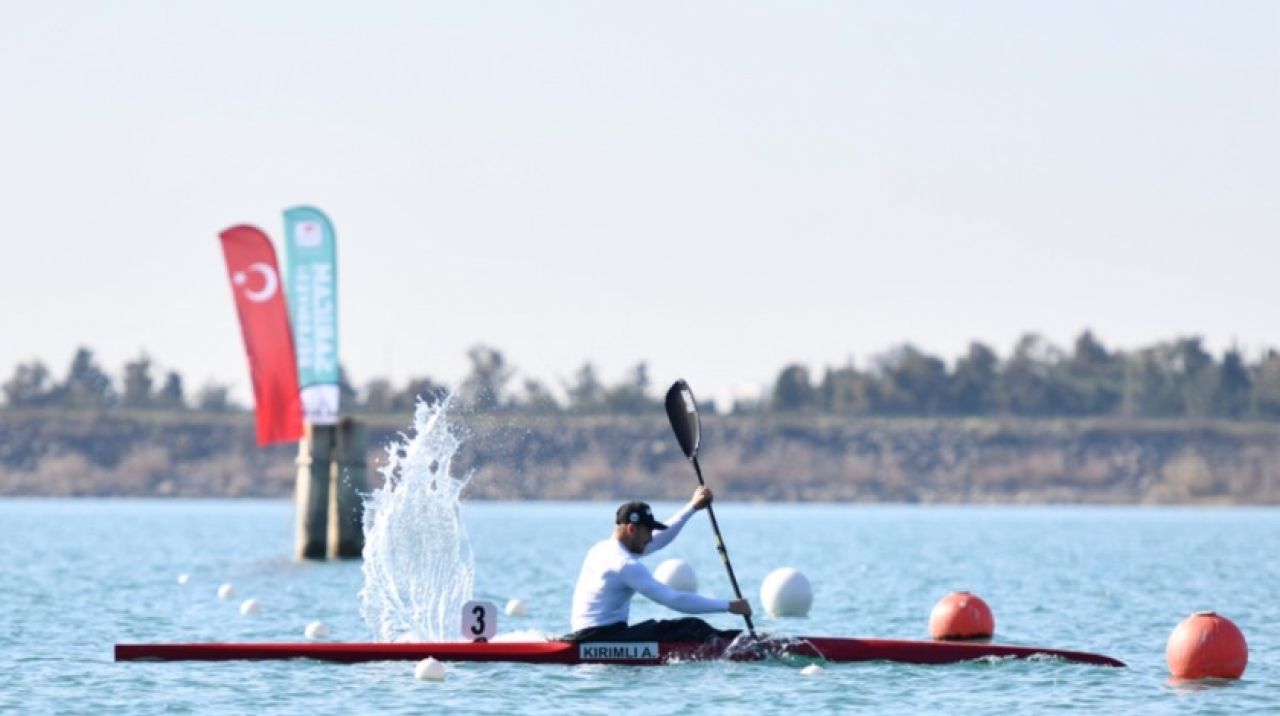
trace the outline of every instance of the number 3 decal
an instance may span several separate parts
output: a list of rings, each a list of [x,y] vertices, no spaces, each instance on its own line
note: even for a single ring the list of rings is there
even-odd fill
[[[491,601],[468,601],[463,607],[461,617],[461,626],[460,631],[463,637],[475,641],[488,641],[496,634],[497,608]]]

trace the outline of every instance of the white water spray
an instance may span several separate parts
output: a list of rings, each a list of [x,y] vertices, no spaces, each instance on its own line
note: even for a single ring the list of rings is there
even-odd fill
[[[463,442],[462,431],[451,426],[446,417],[449,399],[432,404],[418,401],[411,435],[404,435],[387,446],[387,464],[379,469],[385,480],[384,486],[372,492],[365,502],[363,566],[364,586],[360,592],[361,614],[380,642],[424,641],[456,640],[462,605],[472,599],[474,583],[474,558],[460,513],[460,494],[472,475],[455,477],[450,474],[451,461]]]

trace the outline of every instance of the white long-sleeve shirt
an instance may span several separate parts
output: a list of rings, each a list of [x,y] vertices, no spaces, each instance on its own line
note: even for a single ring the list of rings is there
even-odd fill
[[[637,557],[615,538],[611,537],[594,545],[587,553],[573,595],[571,625],[573,631],[627,621],[632,597],[638,592],[658,603],[680,612],[693,614],[728,611],[728,600],[703,597],[694,593],[677,591],[657,581]],[[667,529],[654,531],[652,540],[644,551],[644,556],[654,553],[671,543],[697,509],[691,503],[666,521]]]

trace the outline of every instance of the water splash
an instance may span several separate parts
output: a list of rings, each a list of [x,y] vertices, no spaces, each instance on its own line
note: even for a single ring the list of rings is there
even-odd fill
[[[724,650],[723,658],[730,660],[752,660],[761,659],[775,662],[788,666],[800,668],[813,664],[822,665],[826,663],[826,659],[813,643],[801,637],[771,634],[762,632],[754,638],[742,631]]]
[[[387,464],[379,469],[384,478],[385,486],[372,492],[365,501],[363,566],[364,585],[360,592],[361,614],[380,642],[449,641],[457,637],[462,605],[472,598],[474,583],[474,557],[460,512],[460,494],[471,477],[471,472],[456,478],[450,472],[451,461],[464,441],[466,433],[448,422],[449,398],[433,403],[417,402],[411,436],[404,434],[387,446]]]

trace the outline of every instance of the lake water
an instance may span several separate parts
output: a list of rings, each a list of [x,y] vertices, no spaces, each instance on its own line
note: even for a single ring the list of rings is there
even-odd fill
[[[1049,662],[999,662],[930,667],[881,663],[832,665],[811,678],[786,665],[712,662],[661,667],[450,664],[444,683],[416,681],[412,661],[346,665],[313,662],[113,663],[111,646],[118,641],[302,641],[305,624],[318,619],[329,623],[334,641],[367,641],[371,632],[359,616],[360,563],[297,563],[292,560],[293,507],[285,501],[112,501],[0,500],[0,712],[25,713],[611,713],[1032,713],[1076,709],[1096,713],[1278,713],[1280,705],[1280,509],[1179,509],[1028,507],[765,506],[717,504],[717,514],[744,592],[757,608],[757,628],[784,634],[926,638],[928,611],[947,592],[964,587],[982,596],[996,613],[997,641],[1096,651],[1125,660],[1130,668],[1114,669]],[[516,596],[531,606],[526,618],[504,617],[498,631],[565,632],[573,583],[584,551],[611,529],[613,503],[464,503],[463,513],[476,558],[476,597],[502,604]],[[1236,621],[1251,645],[1245,679],[1222,687],[1194,688],[1169,684],[1163,653],[1168,634],[1190,611],[1214,609]],[[646,560],[651,568],[673,556],[694,565],[703,594],[730,595],[706,518],[698,515],[672,547]],[[799,568],[815,586],[815,606],[805,619],[769,619],[760,607],[759,588],[766,574],[781,565]],[[632,620],[664,615],[665,611],[637,597]],[[259,599],[264,612],[247,618],[237,613],[241,599]],[[237,599],[219,600],[215,590],[226,581],[236,585]],[[710,619],[726,629],[742,622],[725,614]],[[658,504],[660,519],[676,505]]]

